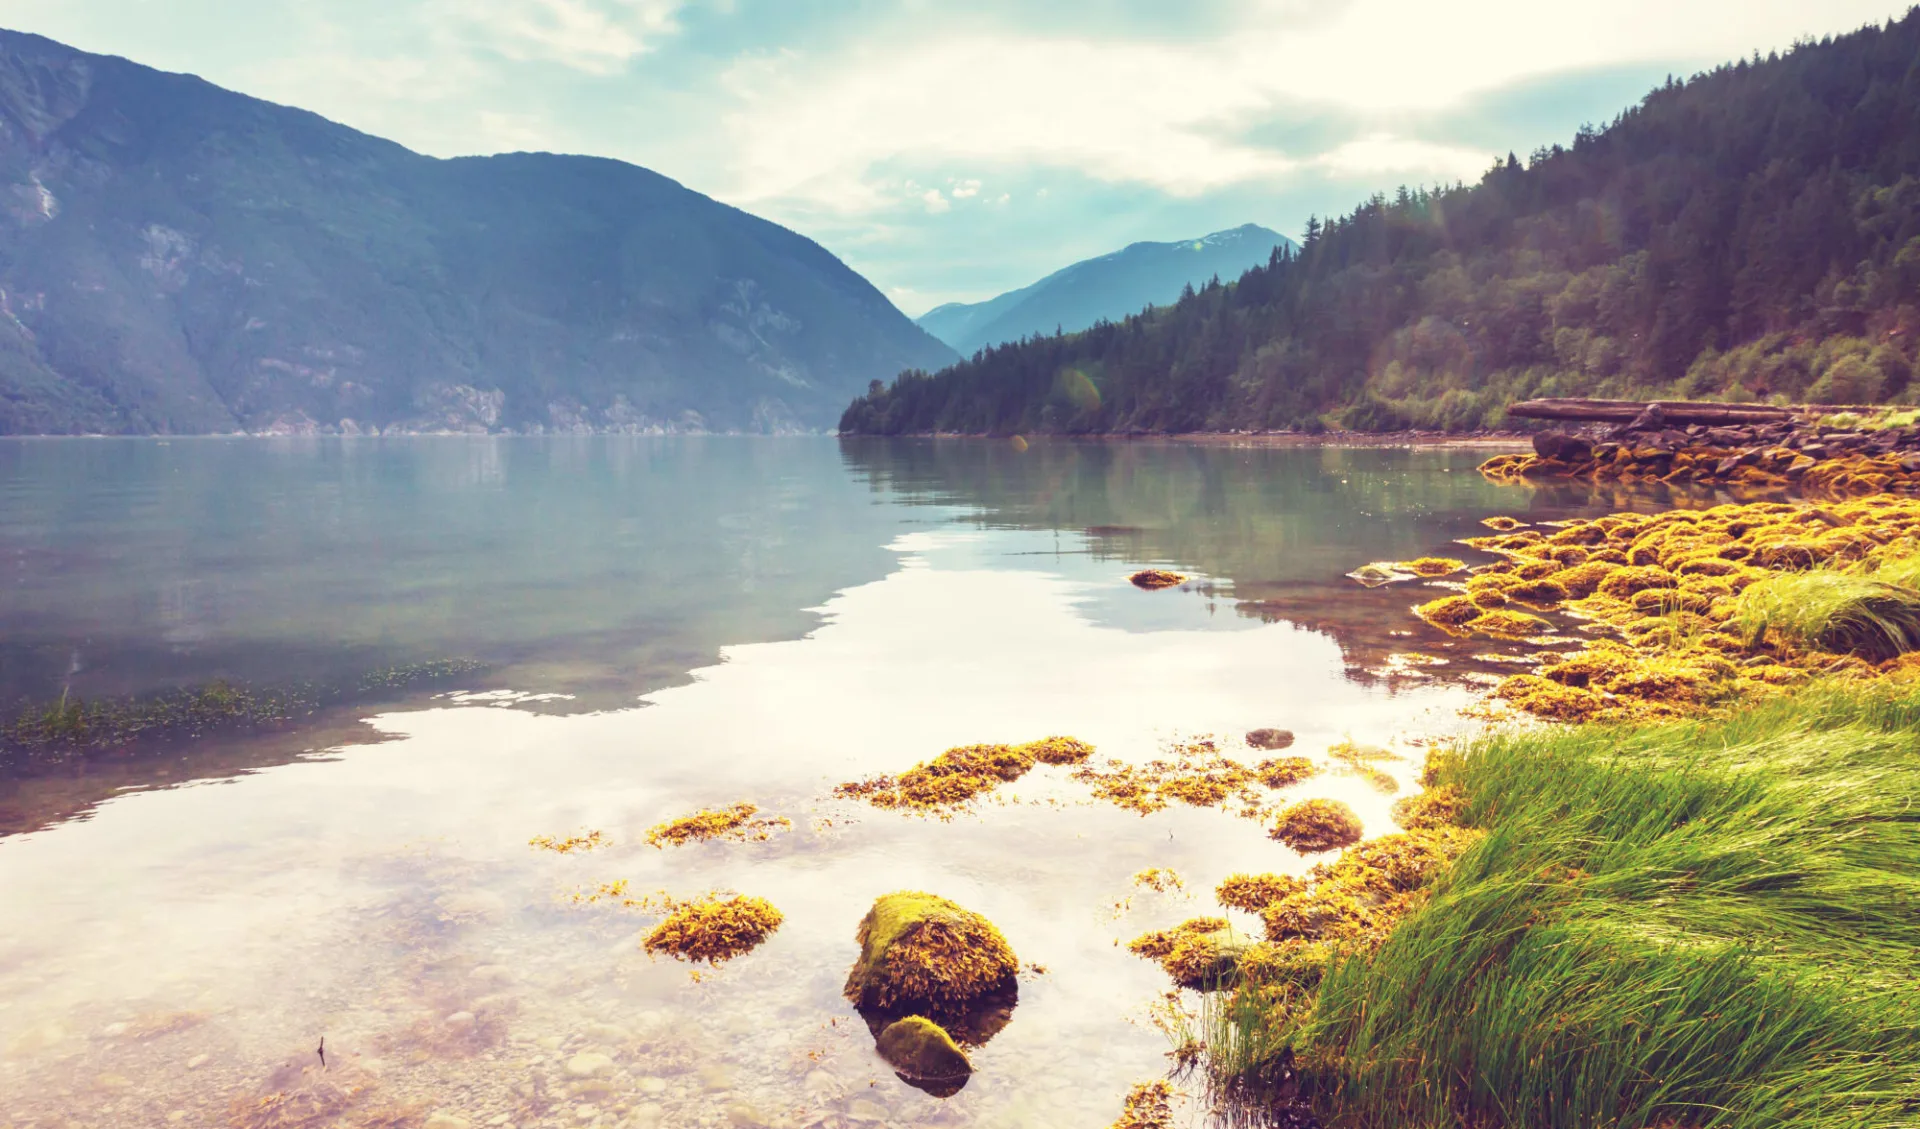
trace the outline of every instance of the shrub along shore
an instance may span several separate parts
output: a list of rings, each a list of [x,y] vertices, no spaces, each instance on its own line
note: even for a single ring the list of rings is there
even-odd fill
[[[1523,721],[1430,754],[1421,792],[1397,813],[1408,832],[1353,848],[1308,878],[1265,883],[1297,908],[1258,907],[1269,936],[1212,966],[1185,953],[1186,984],[1208,990],[1199,1023],[1177,1052],[1222,1097],[1250,1103],[1286,1123],[1371,1129],[1920,1126],[1920,678],[1920,502],[1883,493],[1844,502],[1764,502],[1526,527],[1509,518],[1467,545],[1497,557],[1418,612],[1436,626],[1531,647],[1535,672],[1507,679],[1488,706]],[[1374,852],[1399,839],[1426,852],[1422,866],[1369,872]],[[1830,483],[1876,454],[1845,449],[1800,471]],[[1197,944],[1209,919],[1164,945]],[[1218,894],[1242,909],[1239,886]]]

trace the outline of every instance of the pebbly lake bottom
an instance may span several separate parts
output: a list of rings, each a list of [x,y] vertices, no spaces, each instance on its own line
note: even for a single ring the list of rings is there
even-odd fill
[[[906,767],[952,745],[1073,734],[1120,761],[1144,763],[1179,741],[1213,735],[1232,756],[1249,728],[1287,726],[1309,756],[1344,738],[1387,744],[1405,757],[1381,766],[1408,789],[1421,755],[1405,736],[1448,731],[1466,692],[1440,685],[1394,691],[1349,680],[1334,641],[1286,622],[1210,630],[1205,602],[1127,588],[1122,564],[1065,556],[1049,571],[995,569],[997,555],[1051,543],[1039,533],[945,531],[900,536],[895,572],[832,597],[805,639],[727,648],[720,663],[632,708],[564,717],[517,708],[532,689],[445,695],[432,708],[373,717],[386,739],[222,782],[122,796],[85,822],[11,840],[0,854],[0,882],[17,924],[0,944],[0,1125],[437,1125],[598,1126],[1107,1125],[1133,1083],[1166,1074],[1168,1039],[1150,1023],[1165,975],[1123,948],[1131,936],[1212,911],[1211,887],[1231,871],[1304,872],[1313,861],[1267,838],[1261,825],[1215,809],[1173,808],[1144,817],[1096,802],[1061,769],[1043,767],[950,821],[873,810],[830,797],[834,783]],[[895,1079],[841,992],[859,919],[876,896],[902,888],[935,891],[993,919],[1028,966],[1011,1025],[974,1054],[976,1075],[956,1097],[937,1100]],[[574,892],[615,879],[680,896],[727,888],[773,901],[786,923],[761,949],[711,971],[645,956],[637,941],[650,919],[622,909],[573,904]],[[647,827],[696,808],[745,800],[794,824],[765,842],[646,847]],[[1388,829],[1392,794],[1335,767],[1284,793],[1348,801],[1374,834]],[[1100,625],[1085,606],[1107,600],[1170,601],[1151,632]],[[530,849],[530,836],[604,832],[609,848],[562,856]],[[1151,866],[1176,870],[1185,890],[1141,890],[1130,877]],[[279,1091],[310,1094],[309,1106],[248,1106]]]

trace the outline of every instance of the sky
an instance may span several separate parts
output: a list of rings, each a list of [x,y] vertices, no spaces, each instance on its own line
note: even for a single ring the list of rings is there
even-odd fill
[[[301,107],[436,157],[527,150],[596,154],[630,161],[814,238],[871,280],[911,316],[946,301],[978,301],[1133,241],[1186,239],[1253,221],[1297,238],[1309,216],[1342,213],[1375,191],[1477,178],[1495,158],[1569,140],[1582,123],[1604,124],[1663,80],[1900,15],[1905,0],[886,0],[0,0],[0,25],[205,79],[246,94]]]

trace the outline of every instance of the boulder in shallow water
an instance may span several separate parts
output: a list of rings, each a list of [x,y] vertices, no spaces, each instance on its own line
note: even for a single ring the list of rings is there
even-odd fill
[[[1245,737],[1247,744],[1253,748],[1267,750],[1278,750],[1288,748],[1294,743],[1295,735],[1289,730],[1273,728],[1260,728],[1249,731]]]
[[[1592,446],[1589,441],[1566,432],[1551,431],[1538,434],[1532,439],[1536,454],[1543,459],[1552,459],[1571,464],[1590,461],[1592,457]]]
[[[1184,575],[1162,569],[1147,569],[1132,574],[1129,578],[1132,584],[1146,590],[1157,590],[1183,584],[1187,579]]]
[[[843,994],[858,1007],[882,1011],[914,1010],[937,1017],[964,1012],[984,998],[1016,990],[1018,962],[1008,943],[990,921],[944,898],[922,892],[906,891],[881,896],[860,923],[856,937],[863,949],[847,980]]]
[[[904,1079],[916,1084],[961,1082],[969,1076],[972,1068],[967,1056],[942,1026],[922,1016],[910,1016],[894,1022],[882,1030],[876,1040],[877,1051]]]

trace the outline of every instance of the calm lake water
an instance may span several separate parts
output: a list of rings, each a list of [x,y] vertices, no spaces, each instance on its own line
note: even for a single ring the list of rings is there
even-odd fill
[[[1407,758],[1384,766],[1409,789],[1425,735],[1458,730],[1473,676],[1500,669],[1487,647],[1439,638],[1406,613],[1431,587],[1362,590],[1341,575],[1366,561],[1449,553],[1490,514],[1572,517],[1636,501],[1491,485],[1472,471],[1486,451],[1091,444],[604,437],[553,439],[51,441],[0,443],[0,696],[135,695],[223,676],[260,686],[341,681],[386,665],[457,657],[486,664],[462,684],[328,710],[295,727],[164,744],[0,789],[0,1127],[185,1125],[684,1126],[1107,1126],[1133,1083],[1165,1075],[1168,1040],[1149,1022],[1166,977],[1123,947],[1128,938],[1216,909],[1209,891],[1231,871],[1302,872],[1312,864],[1227,812],[1178,808],[1143,817],[1095,803],[1059,769],[1040,768],[974,813],[942,823],[833,800],[834,783],[905,768],[954,745],[1073,734],[1130,763],[1207,734],[1240,757],[1249,727],[1288,727],[1307,756],[1345,738],[1390,745]],[[858,920],[879,893],[928,889],[990,916],[1038,973],[1023,978],[1013,1022],[975,1055],[976,1077],[943,1101],[897,1081],[841,993]],[[571,901],[572,892],[615,879],[681,896],[722,888],[769,898],[786,924],[756,952],[702,975],[638,949],[650,917]],[[643,833],[662,819],[743,799],[794,822],[770,841],[648,848]],[[1344,798],[1381,834],[1394,796],[1331,770],[1286,794]],[[530,850],[528,838],[593,828],[613,845],[572,857]],[[1142,593],[1125,578],[1147,564],[1188,573],[1183,588]],[[1185,892],[1137,890],[1130,876],[1150,866],[1177,870]],[[311,1103],[309,1121],[255,1099],[290,1088]],[[1409,668],[1389,657],[1410,650],[1448,658],[1446,667]],[[584,1052],[613,1060],[590,1078],[567,1069]],[[324,1035],[331,1071],[303,1074]]]

